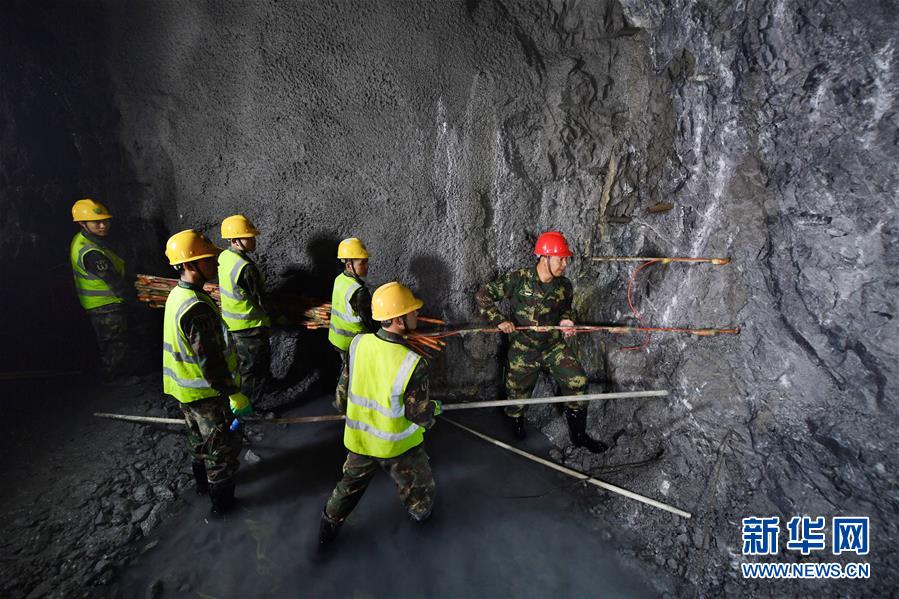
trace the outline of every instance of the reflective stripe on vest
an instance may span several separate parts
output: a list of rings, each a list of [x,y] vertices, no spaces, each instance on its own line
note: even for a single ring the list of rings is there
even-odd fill
[[[208,295],[176,285],[171,291],[165,305],[163,349],[163,391],[183,403],[189,403],[203,398],[219,396],[219,392],[212,388],[203,376],[198,357],[194,352],[184,331],[181,326],[181,320],[188,309],[203,301],[218,313],[218,308]],[[233,349],[225,345],[223,330],[219,341],[225,352],[226,363],[234,378],[235,385],[240,385],[236,356]]]
[[[241,272],[252,263],[231,248],[218,255],[218,266],[219,288],[221,300],[221,316],[228,329],[232,331],[242,330],[270,325],[270,319],[263,309],[247,296],[237,282]]]
[[[381,458],[396,457],[423,442],[423,429],[405,418],[404,394],[409,381],[422,356],[400,344],[386,341],[373,334],[362,334],[355,337],[349,346],[349,383],[344,443],[347,449],[358,454]]]
[[[335,278],[332,295],[329,331],[328,337],[330,342],[340,351],[347,351],[353,338],[365,330],[361,317],[356,314],[350,303],[352,295],[363,286],[354,278],[344,273],[342,273]]]
[[[87,238],[82,232],[78,232],[74,237],[70,245],[70,256],[74,279],[75,289],[82,307],[89,310],[111,304],[125,302],[124,298],[118,297],[104,280],[98,276],[86,270],[84,259],[87,254],[92,251],[97,251],[104,255],[111,263],[120,276],[124,276],[124,261],[110,249],[99,245]]]

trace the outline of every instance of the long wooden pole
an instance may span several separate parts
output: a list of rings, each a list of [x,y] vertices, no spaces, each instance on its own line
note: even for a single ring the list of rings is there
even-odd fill
[[[185,425],[185,419],[139,416],[110,413],[94,413],[95,417],[105,418],[130,422],[135,422],[167,424],[176,424]]]
[[[577,479],[612,492],[688,519],[692,517],[690,513],[656,500],[652,499],[563,466],[516,448],[494,438],[474,430],[446,417],[441,417],[441,419],[479,438],[499,447]]]
[[[577,395],[511,400],[499,400],[446,404],[441,407],[443,411],[474,409],[512,405],[527,405],[560,403],[572,401],[591,401],[605,399],[664,397],[668,395],[668,391],[661,390],[651,391],[622,392],[599,394]],[[330,415],[265,419],[251,419],[246,422],[253,424],[298,424],[344,420],[344,416],[339,414]],[[186,422],[182,419],[166,418],[106,413],[93,413],[97,417],[140,423],[181,424]]]
[[[333,415],[315,416],[302,417],[249,420],[247,422],[251,424],[296,424],[331,421],[339,421],[343,420],[343,416],[338,414]],[[94,416],[98,417],[137,423],[185,424],[185,419],[140,416],[108,413],[94,413]]]
[[[669,393],[665,390],[653,390],[651,391],[619,392],[611,393],[576,395],[510,400],[499,400],[443,404],[442,410],[445,411],[507,406],[512,405],[530,405],[560,403],[579,401],[589,401],[611,399],[666,397]]]

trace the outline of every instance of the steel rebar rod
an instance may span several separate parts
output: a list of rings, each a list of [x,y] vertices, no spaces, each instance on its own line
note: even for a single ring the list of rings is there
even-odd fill
[[[551,330],[569,330],[575,333],[596,332],[600,331],[618,334],[637,332],[665,332],[686,333],[701,336],[713,336],[719,334],[732,334],[736,335],[740,333],[740,328],[700,328],[629,326],[621,325],[577,325],[573,326],[545,325],[537,325],[533,326],[516,326],[515,331],[524,331],[547,332]],[[483,333],[501,333],[500,329],[493,327],[473,327],[442,331],[417,333],[407,336],[411,338],[438,338],[460,335]]]
[[[731,258],[677,257],[643,257],[621,256],[592,256],[591,261],[616,262],[644,262],[653,261],[665,264],[676,262],[699,263],[707,263],[715,265],[725,265],[730,263]]]
[[[652,390],[648,391],[620,392],[595,394],[575,395],[522,399],[493,400],[445,404],[441,407],[443,411],[462,410],[515,405],[531,405],[561,403],[576,401],[589,401],[613,399],[664,397],[669,395],[668,390]]]
[[[690,513],[672,506],[625,489],[572,469],[539,457],[491,437],[445,417],[441,417],[443,421],[453,425],[485,441],[535,462],[546,466],[587,483],[651,506],[688,519],[692,517]]]

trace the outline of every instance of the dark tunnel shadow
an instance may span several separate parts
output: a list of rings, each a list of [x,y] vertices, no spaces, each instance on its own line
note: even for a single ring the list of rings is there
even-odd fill
[[[417,254],[412,257],[409,266],[411,277],[409,284],[416,296],[423,300],[424,304],[420,312],[424,316],[439,318],[451,322],[459,319],[461,313],[457,310],[453,310],[449,298],[451,288],[452,274],[445,259],[435,254]],[[445,370],[446,351],[432,352],[428,360],[432,367],[441,371]],[[422,330],[429,330],[434,326],[422,322],[419,326]]]
[[[307,268],[293,264],[288,266],[281,272],[278,282],[270,292],[273,298],[305,297],[329,303],[334,279],[340,271],[340,264],[336,258],[337,247],[340,240],[333,231],[316,235],[307,245],[307,252],[312,260],[312,268]],[[326,329],[309,330],[289,324],[285,329],[296,342],[296,350],[291,364],[278,385],[282,388],[291,387],[311,377],[318,377],[307,392],[306,396],[334,392],[340,361],[339,355],[328,342]],[[287,409],[302,402],[297,397],[279,405],[279,409]]]

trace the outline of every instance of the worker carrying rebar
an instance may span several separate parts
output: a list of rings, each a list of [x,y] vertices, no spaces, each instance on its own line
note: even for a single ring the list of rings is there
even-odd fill
[[[365,284],[364,279],[368,273],[369,263],[369,253],[362,241],[356,238],[346,238],[338,244],[337,257],[343,264],[343,271],[335,278],[332,293],[330,323],[328,337],[329,341],[340,354],[342,365],[346,362],[348,349],[353,338],[360,333],[374,333],[380,328],[371,316],[371,294]]]
[[[564,275],[572,253],[562,233],[555,231],[541,233],[536,242],[534,253],[539,259],[533,267],[510,271],[482,287],[476,294],[476,301],[482,316],[511,337],[509,346],[505,380],[507,399],[525,399],[531,397],[541,371],[545,371],[561,388],[563,395],[583,395],[587,389],[587,376],[571,348],[563,340],[572,336],[575,331],[515,331],[516,326],[550,326],[574,327],[572,311],[572,284]],[[603,452],[608,448],[606,444],[589,436],[586,431],[587,403],[574,401],[565,404],[565,414],[572,443],[595,453]],[[504,409],[516,438],[526,437],[523,406],[513,405]],[[501,315],[495,303],[504,299],[509,301],[511,315],[508,319]]]
[[[429,399],[428,366],[426,359],[408,347],[403,340],[403,335],[414,331],[417,325],[417,314],[423,303],[410,289],[396,281],[378,287],[372,297],[373,317],[382,324],[377,333],[356,335],[349,346],[348,359],[341,372],[337,392],[338,409],[345,414],[344,444],[348,451],[341,478],[327,502],[321,518],[319,541],[324,546],[336,537],[342,524],[358,503],[380,465],[395,482],[410,519],[422,523],[431,514],[435,493],[435,484],[424,444],[424,430],[432,427],[441,409],[440,402]]]
[[[221,237],[230,244],[218,257],[218,274],[222,319],[230,334],[236,350],[241,381],[241,391],[248,396],[253,404],[257,404],[271,377],[270,371],[271,359],[270,338],[271,312],[266,303],[264,278],[249,254],[256,250],[259,231],[248,218],[239,214],[225,218],[221,225]]]
[[[219,515],[231,508],[234,502],[234,476],[238,468],[242,439],[240,433],[231,430],[232,414],[243,416],[252,412],[252,406],[247,396],[241,392],[236,354],[226,343],[218,309],[214,301],[203,289],[203,284],[216,278],[216,258],[221,251],[196,230],[186,230],[173,235],[167,242],[165,254],[180,276],[179,284],[170,291],[165,305],[163,339],[163,391],[178,400],[186,421],[189,447],[193,459],[192,468],[199,494],[209,493],[213,513]]]
[[[126,278],[124,260],[110,248],[106,241],[112,229],[111,212],[101,203],[89,198],[77,200],[72,207],[72,219],[81,229],[73,238],[70,245],[70,255],[76,292],[80,303],[89,316],[100,350],[102,383],[112,386],[126,386],[135,384],[139,381],[130,371],[129,359],[132,353],[129,341],[127,305],[135,302],[135,291]]]

